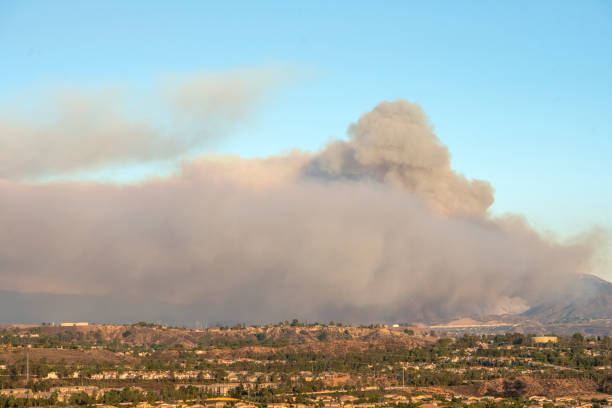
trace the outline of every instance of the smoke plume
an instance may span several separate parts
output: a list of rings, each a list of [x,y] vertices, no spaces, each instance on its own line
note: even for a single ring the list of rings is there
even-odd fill
[[[307,166],[306,173],[316,177],[337,180],[372,180],[382,183],[392,185],[416,194],[427,201],[436,211],[449,215],[483,214],[493,202],[493,190],[488,182],[479,180],[469,180],[451,169],[448,149],[439,141],[420,106],[402,100],[394,102],[384,102],[375,107],[373,111],[365,114],[349,128],[350,141],[339,141],[330,145]]]
[[[578,272],[588,272],[593,248],[586,244],[565,245],[545,239],[531,229],[521,217],[492,218],[487,211],[493,201],[493,190],[487,181],[471,180],[451,170],[449,150],[441,143],[420,106],[401,100],[381,103],[349,127],[347,140],[333,142],[318,153],[300,152],[260,159],[204,156],[184,163],[179,174],[131,185],[92,183],[61,183],[27,184],[0,180],[0,273],[3,290],[84,295],[119,296],[155,305],[178,304],[189,313],[212,320],[271,321],[294,316],[310,320],[387,321],[429,320],[494,313],[520,312],[557,291]]]
[[[23,181],[53,175],[103,168],[107,166],[139,163],[155,160],[176,159],[211,142],[227,136],[238,126],[248,121],[260,102],[270,90],[289,79],[289,72],[281,69],[260,69],[219,74],[195,75],[179,80],[168,80],[148,98],[151,105],[159,104],[161,119],[154,121],[129,113],[130,94],[126,90],[110,89],[93,92],[65,89],[53,93],[47,103],[23,120],[0,117],[0,178]]]

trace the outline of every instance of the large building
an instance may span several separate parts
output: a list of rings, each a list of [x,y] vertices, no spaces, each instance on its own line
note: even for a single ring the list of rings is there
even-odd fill
[[[554,336],[535,336],[537,337],[533,337],[533,342],[536,344],[557,343],[558,341],[558,337]]]

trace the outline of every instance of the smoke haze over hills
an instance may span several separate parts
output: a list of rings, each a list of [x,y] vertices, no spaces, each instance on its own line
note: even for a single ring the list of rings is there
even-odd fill
[[[594,235],[572,244],[554,242],[533,231],[519,215],[494,218],[487,212],[493,201],[493,187],[486,181],[469,179],[451,169],[450,153],[435,134],[429,120],[418,105],[402,100],[381,103],[350,126],[347,140],[334,141],[317,153],[296,151],[284,155],[255,159],[204,156],[184,162],[178,174],[133,184],[62,182],[28,184],[17,181],[20,170],[31,168],[14,160],[0,181],[0,290],[23,293],[72,294],[75,304],[86,304],[83,295],[95,295],[94,305],[113,302],[105,312],[96,307],[97,320],[117,321],[126,318],[116,305],[140,305],[149,317],[173,315],[167,310],[211,320],[274,321],[293,316],[308,320],[379,321],[409,321],[523,312],[541,302],[556,299],[580,273],[590,273],[599,238]],[[64,148],[45,152],[46,159],[24,175],[69,169],[58,165],[77,138]],[[141,150],[149,152],[156,139],[137,138]],[[118,141],[103,134],[87,136],[111,145]],[[9,130],[3,128],[0,140],[13,140]]]

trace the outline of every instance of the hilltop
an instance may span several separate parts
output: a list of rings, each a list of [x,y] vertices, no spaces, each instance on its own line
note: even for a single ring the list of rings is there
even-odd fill
[[[536,305],[523,313],[523,315],[537,321],[545,323],[558,323],[582,321],[596,319],[612,319],[612,283],[602,279],[593,275],[584,274],[579,276],[562,292],[553,300],[544,302]]]
[[[114,343],[135,346],[145,346],[158,345],[168,347],[190,349],[199,348],[204,349],[216,347],[225,348],[245,348],[246,352],[265,353],[274,348],[289,348],[294,351],[303,350],[335,351],[360,350],[368,348],[413,347],[424,343],[423,338],[414,336],[415,331],[420,334],[419,328],[406,329],[379,327],[324,326],[323,325],[297,326],[286,325],[251,327],[238,325],[232,328],[226,327],[219,327],[202,330],[175,328],[141,323],[133,325],[95,325],[68,327],[60,326],[4,326],[10,331],[22,334],[26,333],[44,336],[52,341],[63,342]]]

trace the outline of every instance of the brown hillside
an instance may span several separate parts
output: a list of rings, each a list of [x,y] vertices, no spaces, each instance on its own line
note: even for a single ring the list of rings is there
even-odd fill
[[[63,360],[67,363],[84,362],[110,362],[114,363],[125,362],[132,362],[134,358],[113,353],[109,351],[96,349],[88,350],[58,349],[56,348],[30,348],[29,352],[31,360],[40,360],[45,359],[49,362],[59,362]],[[0,349],[0,361],[5,361],[10,364],[26,358],[26,348],[18,348],[10,348]]]
[[[382,348],[399,345],[409,347],[422,343],[422,340],[409,335],[400,330],[391,330],[383,328],[329,327],[322,326],[310,327],[292,327],[288,326],[272,327],[250,327],[238,329],[221,330],[217,328],[205,330],[191,330],[172,328],[133,326],[90,325],[77,327],[51,327],[45,326],[30,328],[14,328],[18,333],[33,332],[63,341],[88,341],[94,343],[98,340],[109,342],[115,341],[135,345],[146,345],[159,344],[169,346],[181,346],[187,349],[193,349],[210,343],[221,345],[230,343],[240,347],[253,346],[300,346],[300,350],[325,350],[331,347],[340,348],[339,342],[348,342],[343,347],[360,351],[364,346],[357,343],[373,343]],[[317,346],[325,343],[332,343],[333,346]],[[304,345],[311,345],[310,349]],[[260,352],[265,352],[265,348]]]
[[[502,378],[485,381],[470,386],[469,393],[476,396],[509,397],[517,397],[544,396],[548,398],[553,398],[567,396],[579,396],[591,394],[597,392],[597,386],[595,382],[584,379],[580,380],[574,379],[543,379],[520,376],[522,377]]]

